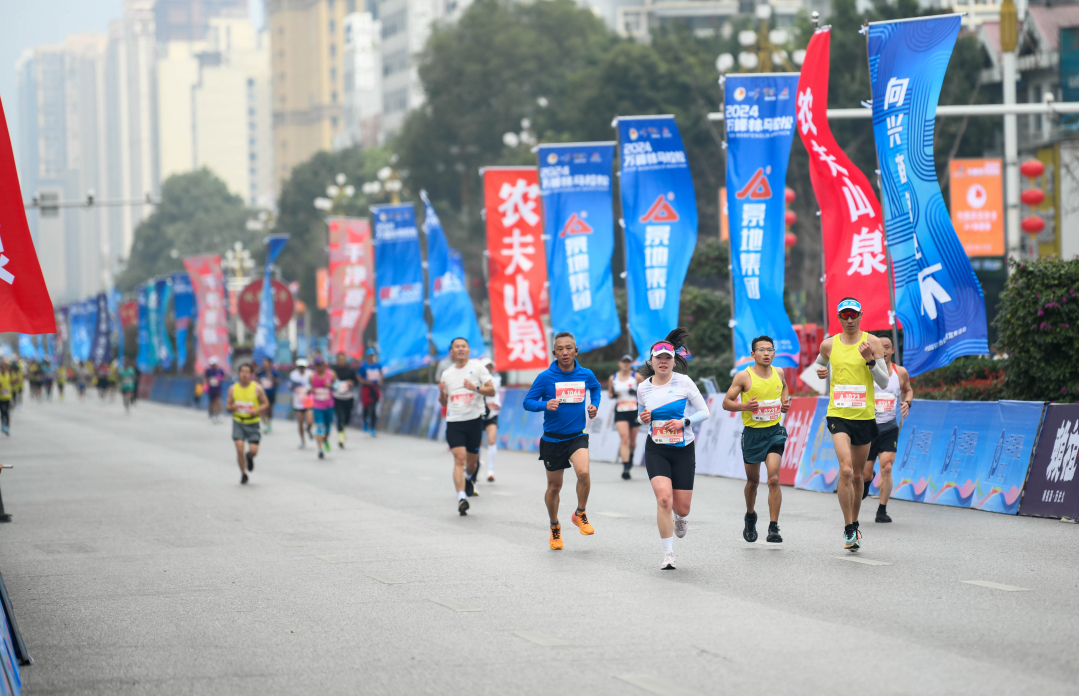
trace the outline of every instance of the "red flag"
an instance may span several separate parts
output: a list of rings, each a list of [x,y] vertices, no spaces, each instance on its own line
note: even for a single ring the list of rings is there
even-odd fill
[[[22,196],[2,104],[0,104],[0,332],[18,332],[26,334],[53,334],[57,332],[54,310],[44,279],[27,223]]]
[[[362,359],[364,348],[363,335],[375,305],[373,256],[371,228],[369,220],[362,218],[333,217],[328,219],[329,237],[329,292],[327,308],[330,326],[329,351],[334,354],[343,353],[350,357]]]
[[[551,358],[547,351],[546,334],[541,318],[547,307],[547,272],[537,172],[534,167],[496,167],[483,170],[489,277],[488,283],[495,369],[499,371],[546,368]]]
[[[217,254],[184,258],[184,265],[190,277],[198,311],[196,327],[196,357],[195,370],[196,374],[202,374],[208,366],[210,357],[217,357],[220,366],[227,372],[229,368],[230,350],[227,320],[228,315],[225,311],[225,292],[222,275],[220,258]]]
[[[820,208],[825,259],[825,290],[828,303],[828,334],[835,335],[842,331],[835,309],[841,299],[849,296],[859,299],[863,313],[861,326],[865,330],[886,330],[891,328],[888,276],[881,206],[866,177],[849,159],[834,140],[827,118],[827,105],[830,41],[829,26],[816,31],[808,45],[800,76],[797,95],[797,128],[809,156],[811,181]]]

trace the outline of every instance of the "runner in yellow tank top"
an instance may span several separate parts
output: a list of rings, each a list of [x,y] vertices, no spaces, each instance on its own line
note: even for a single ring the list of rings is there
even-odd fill
[[[10,410],[13,404],[12,373],[8,364],[4,359],[0,358],[0,431],[5,435],[10,435]]]
[[[760,463],[765,462],[768,476],[770,521],[766,542],[781,543],[783,538],[779,535],[778,520],[782,497],[779,482],[779,472],[787,435],[785,428],[780,423],[782,413],[786,413],[790,404],[788,390],[782,371],[772,366],[775,353],[773,340],[767,336],[760,336],[752,340],[751,347],[754,364],[736,375],[723,401],[723,409],[733,412],[741,411],[743,421],[742,448],[747,480],[745,488],[746,511],[743,538],[752,544],[758,537],[756,527],[757,515],[754,509],[760,474]]]
[[[840,335],[826,338],[820,346],[817,374],[822,379],[829,379],[829,400],[827,419],[840,469],[837,491],[844,518],[845,550],[859,551],[862,541],[862,534],[857,525],[863,486],[863,472],[870,446],[877,434],[874,403],[875,386],[886,387],[889,376],[881,341],[876,337],[862,331],[860,325],[862,310],[858,300],[848,297],[838,302],[837,311],[843,331]]]
[[[254,459],[258,452],[260,437],[259,423],[263,412],[269,408],[269,401],[262,386],[252,380],[254,372],[252,364],[244,363],[238,367],[238,381],[229,388],[226,399],[226,410],[232,413],[234,418],[232,436],[236,448],[238,464],[241,470],[241,484],[245,484],[249,481],[248,473],[254,470]],[[244,442],[248,442],[248,450],[245,455]]]

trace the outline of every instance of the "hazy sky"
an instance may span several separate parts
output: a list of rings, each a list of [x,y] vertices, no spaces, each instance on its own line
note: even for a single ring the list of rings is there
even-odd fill
[[[19,150],[17,143],[19,128],[17,120],[17,85],[15,65],[23,51],[36,45],[61,43],[66,35],[93,32],[105,33],[110,21],[121,17],[123,0],[0,0],[0,42],[0,94],[17,158]],[[263,0],[249,0],[253,20],[260,26]]]

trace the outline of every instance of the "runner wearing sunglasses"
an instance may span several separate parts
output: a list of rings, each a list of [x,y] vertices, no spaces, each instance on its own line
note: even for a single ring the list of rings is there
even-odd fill
[[[683,328],[676,328],[662,341],[653,344],[649,352],[650,358],[640,372],[645,378],[637,390],[639,423],[650,425],[643,458],[657,502],[657,523],[664,553],[660,570],[674,570],[677,564],[673,548],[673,536],[684,537],[688,528],[687,517],[690,511],[695,469],[694,434],[690,425],[706,420],[710,416],[707,404],[696,385],[687,375],[675,372],[676,367],[684,372],[687,368],[683,344],[689,332]],[[687,418],[687,405],[695,411]]]
[[[751,544],[757,540],[755,503],[759,484],[761,463],[765,463],[769,492],[768,498],[770,519],[766,541],[770,543],[782,543],[778,522],[782,497],[779,480],[779,471],[788,433],[780,423],[782,415],[789,410],[790,400],[782,370],[771,367],[775,353],[773,339],[762,335],[752,340],[751,347],[754,364],[736,375],[723,401],[723,409],[733,412],[741,411],[744,429],[741,443],[747,479],[745,494],[747,508],[743,538]]]
[[[863,472],[871,444],[878,434],[875,416],[875,387],[885,388],[889,380],[889,373],[880,339],[861,330],[861,304],[854,298],[848,297],[838,302],[837,311],[843,330],[840,335],[827,338],[822,342],[816,364],[818,377],[829,380],[829,401],[826,416],[840,470],[837,492],[844,518],[844,548],[853,552],[860,549],[862,538],[858,525],[858,518],[863,487]]]

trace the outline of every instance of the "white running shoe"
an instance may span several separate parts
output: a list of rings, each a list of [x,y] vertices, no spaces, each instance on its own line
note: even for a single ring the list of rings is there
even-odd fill
[[[301,440],[299,444],[298,449],[304,449],[305,447],[305,441],[303,440]]]
[[[688,518],[675,515],[674,518],[674,533],[679,538],[683,538],[686,534],[688,527]]]
[[[666,552],[664,556],[663,560],[661,564],[661,570],[671,570],[676,569],[675,562],[676,564],[676,559],[675,555],[672,550],[672,552]]]

